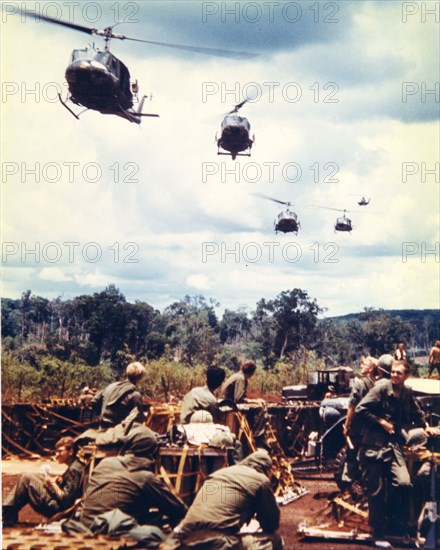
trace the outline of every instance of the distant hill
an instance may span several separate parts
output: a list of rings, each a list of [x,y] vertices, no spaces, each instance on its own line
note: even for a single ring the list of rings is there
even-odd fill
[[[372,311],[384,313],[395,317],[399,317],[405,321],[422,320],[426,317],[432,317],[440,329],[440,309],[425,309],[421,310],[417,309],[390,310],[382,309],[372,310]],[[363,311],[358,313],[352,313],[340,316],[329,317],[331,319],[337,321],[362,320],[362,318],[367,312]]]
[[[385,310],[366,309],[365,311],[357,313],[352,313],[341,316],[330,317],[331,320],[337,323],[357,322],[361,323],[365,322],[370,314],[382,314],[394,317],[398,317],[403,321],[408,323],[412,326],[413,332],[413,342],[407,343],[408,347],[412,347],[415,352],[428,352],[435,340],[440,339],[440,309],[420,309]]]

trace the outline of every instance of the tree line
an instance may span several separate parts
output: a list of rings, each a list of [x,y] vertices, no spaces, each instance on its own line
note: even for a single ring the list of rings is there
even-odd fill
[[[198,367],[217,364],[236,371],[245,357],[257,361],[262,371],[261,380],[271,380],[270,386],[277,386],[272,380],[278,376],[281,383],[299,383],[311,365],[321,368],[354,364],[361,354],[378,355],[392,351],[396,343],[402,341],[412,348],[426,348],[439,334],[439,312],[435,310],[417,311],[403,317],[381,310],[366,309],[358,315],[338,318],[323,318],[324,309],[305,290],[297,289],[283,291],[271,300],[261,299],[254,309],[225,310],[221,317],[216,312],[220,304],[201,295],[184,297],[160,311],[142,301],[129,302],[113,284],[101,291],[90,295],[81,295],[69,300],[49,299],[33,295],[29,289],[18,299],[2,299],[3,390],[15,395],[36,382],[50,392],[50,382],[56,375],[61,382],[51,389],[56,393],[66,395],[76,390],[79,384],[99,385],[121,375],[128,361],[137,360],[159,365],[164,372],[158,378],[156,390],[164,396],[175,391],[168,371],[176,373],[182,365],[191,373],[199,372]],[[181,376],[182,380],[188,380],[187,374]]]

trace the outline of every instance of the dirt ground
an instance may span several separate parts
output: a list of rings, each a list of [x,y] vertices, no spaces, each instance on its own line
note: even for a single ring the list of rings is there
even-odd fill
[[[281,530],[285,543],[285,550],[313,550],[317,549],[336,550],[362,550],[371,548],[370,544],[345,541],[340,542],[329,540],[299,540],[297,534],[298,525],[304,520],[313,516],[326,506],[329,497],[335,496],[337,488],[328,475],[324,478],[319,478],[312,480],[301,480],[301,484],[308,489],[308,493],[297,500],[281,507]],[[34,460],[27,460],[11,459],[2,461],[2,492],[4,497],[18,480],[21,473],[26,472],[39,472],[44,464],[50,463],[52,473],[62,473],[62,468],[54,462],[40,459]],[[27,528],[39,523],[45,519],[32,510],[29,505],[20,512],[20,527]],[[8,533],[8,527],[3,532]]]

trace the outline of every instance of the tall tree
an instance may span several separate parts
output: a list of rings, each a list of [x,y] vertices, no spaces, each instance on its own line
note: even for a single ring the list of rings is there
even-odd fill
[[[409,342],[411,338],[411,326],[399,317],[394,317],[382,310],[378,310],[366,309],[360,316],[364,341],[371,355],[376,356],[386,353],[392,353],[397,343],[401,342]]]
[[[195,297],[185,296],[184,300],[175,303],[165,309],[164,314],[167,319],[166,335],[175,353],[176,358],[188,362],[191,366],[197,361],[207,363],[212,362],[220,346],[219,326],[214,308],[218,303],[211,299],[208,303],[204,297],[199,295]]]
[[[309,298],[307,292],[300,289],[295,289],[287,291],[283,291],[273,300],[267,302],[263,300],[258,303],[257,307],[260,317],[266,312],[272,319],[272,329],[275,333],[275,339],[273,343],[273,351],[280,358],[297,349],[301,346],[309,347],[314,340],[318,315],[322,310],[314,299]]]
[[[220,325],[220,336],[222,344],[237,344],[248,336],[251,328],[251,321],[243,309],[236,311],[226,309],[223,315]]]

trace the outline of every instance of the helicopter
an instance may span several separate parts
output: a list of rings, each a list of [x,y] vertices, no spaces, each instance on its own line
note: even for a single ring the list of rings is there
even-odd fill
[[[35,19],[63,26],[85,33],[104,37],[105,44],[104,49],[97,48],[94,44],[82,49],[75,49],[71,54],[69,64],[65,72],[65,76],[68,86],[68,95],[64,101],[58,93],[58,98],[64,107],[78,120],[83,111],[77,115],[66,102],[70,102],[79,107],[85,107],[85,110],[94,110],[104,114],[116,115],[136,124],[140,124],[143,117],[158,117],[159,114],[143,113],[142,109],[147,96],[143,96],[139,101],[138,94],[139,89],[137,81],[131,83],[129,70],[125,64],[109,51],[109,44],[111,39],[127,40],[226,57],[255,57],[255,54],[225,50],[182,45],[131,38],[121,34],[113,33],[113,27],[108,27],[103,30],[99,30],[24,10],[16,10],[23,15],[28,15]],[[137,100],[140,104],[135,111],[134,104]]]
[[[313,208],[318,208],[336,211],[343,212],[343,216],[337,218],[334,227],[334,231],[345,232],[351,232],[353,229],[352,221],[346,216],[346,212],[353,212],[345,209],[340,209],[324,206],[308,205]]]
[[[342,217],[338,217],[335,223],[334,228],[335,231],[346,232],[351,232],[353,228],[352,223],[350,219],[346,217],[346,210],[343,211],[343,215]]]
[[[221,137],[216,140],[218,148],[218,155],[230,155],[233,161],[238,156],[251,156],[250,151],[255,140],[255,135],[251,140],[249,136],[250,130],[249,121],[244,117],[242,117],[237,114],[239,110],[249,99],[246,99],[235,106],[232,111],[226,114],[221,124]]]
[[[288,208],[293,204],[290,202],[282,201],[262,194],[256,193],[252,195],[254,196],[275,202],[287,206],[286,210],[279,213],[274,223],[275,233],[281,232],[286,233],[293,232],[296,236],[300,227],[300,223],[298,219],[297,214]]]
[[[364,195],[357,204],[360,206],[364,206],[369,204],[370,200],[370,197],[367,201]]]

